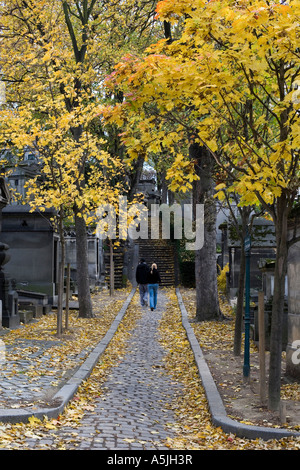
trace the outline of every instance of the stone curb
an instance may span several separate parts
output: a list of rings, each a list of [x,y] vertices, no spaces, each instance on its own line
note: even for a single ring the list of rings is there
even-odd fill
[[[222,400],[208,366],[206,362],[200,346],[192,328],[189,322],[187,313],[179,288],[177,288],[176,293],[182,316],[182,323],[186,331],[188,339],[192,349],[200,376],[205,392],[211,415],[212,423],[216,426],[222,428],[224,432],[233,434],[238,437],[250,439],[260,438],[264,440],[279,439],[286,437],[300,437],[300,433],[290,431],[280,428],[263,427],[252,425],[247,425],[234,420],[228,417]]]
[[[57,406],[52,408],[30,409],[8,409],[0,410],[0,422],[6,423],[7,422],[14,423],[27,422],[29,418],[33,416],[42,420],[44,417],[48,417],[49,419],[56,418],[61,414],[68,403],[73,397],[76,392],[83,381],[87,379],[116,332],[118,327],[124,316],[136,290],[134,287],[124,302],[119,312],[115,318],[106,334],[89,355],[85,361],[66,383],[55,395],[52,400],[61,403]]]

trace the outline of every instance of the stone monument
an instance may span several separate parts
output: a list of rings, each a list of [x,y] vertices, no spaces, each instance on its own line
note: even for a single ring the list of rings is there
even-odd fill
[[[287,375],[297,380],[300,380],[300,241],[290,246],[288,258],[288,343],[286,353],[286,371]],[[298,231],[300,231],[300,223],[298,226]]]
[[[9,277],[4,274],[3,267],[9,260],[10,256],[8,252],[9,246],[1,242],[0,243],[0,298],[2,305],[2,326],[8,328],[12,328],[16,327],[20,324],[20,320],[18,312],[18,295],[12,288],[11,281]],[[2,210],[10,201],[10,196],[8,187],[4,178],[0,176],[0,234],[2,227]]]

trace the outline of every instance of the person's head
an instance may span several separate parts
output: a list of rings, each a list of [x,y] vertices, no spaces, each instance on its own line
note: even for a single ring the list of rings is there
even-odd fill
[[[145,263],[145,259],[143,258],[141,258],[140,261],[140,263]]]
[[[157,271],[157,266],[154,262],[151,266],[151,271],[152,273],[155,268]]]

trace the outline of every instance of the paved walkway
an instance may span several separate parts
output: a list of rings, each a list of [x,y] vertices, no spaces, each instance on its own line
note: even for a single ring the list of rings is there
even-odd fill
[[[63,378],[64,371],[60,371],[49,364],[47,350],[60,344],[60,341],[45,341],[30,339],[16,339],[14,343],[5,347],[5,355],[8,357],[14,357],[14,360],[4,361],[4,365],[0,361],[0,408],[5,408],[7,401],[13,407],[22,404],[28,404],[33,403],[38,400],[46,400],[51,389],[55,390],[55,384]],[[45,373],[34,375],[36,368]],[[80,360],[79,355],[75,359]],[[87,353],[83,350],[83,355]]]
[[[128,349],[120,363],[112,369],[104,388],[104,393],[96,401],[94,411],[87,412],[81,421],[80,428],[74,429],[62,427],[59,431],[50,434],[47,440],[28,439],[27,444],[33,447],[40,448],[44,446],[52,447],[59,438],[60,444],[64,441],[66,449],[129,450],[157,450],[166,449],[164,442],[168,436],[172,437],[175,433],[167,426],[175,422],[173,414],[166,406],[172,402],[180,391],[180,385],[172,382],[170,376],[165,373],[163,360],[165,352],[159,343],[158,325],[167,301],[166,297],[162,291],[159,294],[159,305],[156,311],[151,311],[148,306],[142,309],[143,313],[128,342]]]
[[[173,381],[164,368],[164,358],[166,354],[159,341],[159,322],[165,310],[167,298],[162,289],[159,293],[159,308],[152,313],[149,308],[142,308],[142,314],[128,340],[125,353],[118,364],[113,367],[104,385],[99,385],[101,392],[90,411],[86,410],[78,426],[64,424],[59,428],[39,432],[34,429],[24,432],[16,431],[19,441],[14,443],[13,439],[8,441],[10,448],[28,449],[129,450],[167,450],[166,439],[175,437],[175,416],[168,405],[174,404],[183,391],[181,384]],[[186,330],[208,401],[213,424],[221,428],[226,432],[235,434],[239,437],[268,439],[289,436],[293,434],[286,430],[254,426],[237,422],[227,416],[225,408],[192,328],[188,321],[187,313],[179,291],[177,293],[183,325]],[[33,393],[45,393],[57,385],[52,383],[57,377],[58,371],[45,369],[45,375],[35,381],[29,382],[21,372],[31,367],[34,358],[36,367],[45,366],[48,344],[27,349],[28,343],[22,345],[22,360],[16,356],[11,366],[16,367],[15,374],[5,375],[5,370],[0,375],[0,409],[2,400],[5,405],[5,399],[16,400],[16,407],[12,405],[9,414],[16,412],[14,422],[20,417],[19,400],[27,398],[26,402],[33,398]],[[64,396],[60,388],[59,394],[70,399],[72,390],[87,377],[87,372],[91,371],[97,359],[106,348],[124,314],[132,296],[132,292],[121,309],[109,331],[67,383]],[[24,347],[28,354],[24,356]],[[3,419],[5,409],[1,411]],[[43,409],[39,415],[44,416]],[[77,355],[71,362],[77,360]]]

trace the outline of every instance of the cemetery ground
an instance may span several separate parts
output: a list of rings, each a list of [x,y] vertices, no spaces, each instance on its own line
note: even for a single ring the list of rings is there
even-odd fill
[[[159,345],[164,352],[162,363],[144,364],[155,372],[158,382],[144,385],[154,393],[158,388],[165,396],[143,413],[146,422],[149,417],[148,442],[142,438],[123,434],[120,441],[126,449],[144,450],[148,448],[178,450],[300,450],[300,438],[284,438],[279,440],[243,439],[227,433],[212,424],[207,402],[190,345],[181,322],[181,313],[174,289],[161,289],[158,298],[161,303],[160,316],[157,320],[157,334]],[[50,406],[53,393],[73,372],[106,333],[129,293],[130,289],[117,290],[112,298],[106,289],[93,294],[95,319],[79,319],[76,310],[70,313],[69,328],[59,339],[56,335],[56,314],[51,314],[15,330],[4,331],[1,337],[7,349],[6,361],[1,365],[0,386],[0,408],[10,407],[15,409],[26,407]],[[58,417],[39,419],[32,416],[27,423],[0,423],[0,448],[8,450],[76,450],[89,449],[89,443],[98,441],[97,449],[105,448],[101,437],[105,431],[106,422],[93,426],[97,419],[97,400],[105,403],[110,376],[122,366],[122,362],[132,346],[135,331],[143,317],[158,314],[140,306],[137,292],[133,298],[119,327],[88,379],[82,383],[72,400]],[[284,383],[282,393],[287,403],[287,422],[281,425],[278,415],[270,412],[260,404],[257,387],[258,367],[258,353],[255,345],[251,344],[251,379],[249,384],[244,383],[242,375],[242,356],[238,359],[232,355],[233,330],[234,324],[232,311],[226,303],[221,304],[225,319],[218,322],[197,323],[193,321],[195,314],[195,291],[191,289],[180,289],[193,328],[230,417],[240,421],[262,426],[283,427],[300,431],[299,383]],[[17,393],[11,394],[2,387],[5,376],[6,384],[21,378],[20,385],[27,384],[34,395],[23,401]],[[47,394],[42,395],[40,387],[45,376],[48,380]],[[161,433],[156,430],[157,425],[163,425],[165,432]],[[169,390],[163,391],[162,381],[168,384]],[[160,422],[160,416],[166,414],[168,421]],[[129,403],[133,397],[128,396],[124,401]],[[111,409],[111,414],[116,416],[115,410]],[[47,345],[42,351],[41,344]]]

